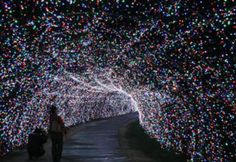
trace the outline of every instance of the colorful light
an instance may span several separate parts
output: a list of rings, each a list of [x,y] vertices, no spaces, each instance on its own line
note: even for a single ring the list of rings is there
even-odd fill
[[[3,0],[0,10],[0,35],[1,57],[0,55],[1,105],[0,113],[1,133],[0,156],[26,143],[28,135],[36,126],[48,127],[48,109],[47,105],[51,103],[50,97],[56,95],[55,101],[68,126],[98,118],[102,118],[127,113],[131,111],[138,111],[141,124],[152,137],[157,139],[163,147],[186,153],[194,161],[229,161],[235,158],[235,141],[236,135],[234,130],[235,122],[235,92],[236,86],[235,69],[236,65],[233,18],[235,11],[234,0],[196,1],[155,1],[149,0],[147,4],[140,1],[86,1],[80,2],[69,0],[64,2],[39,0],[35,1],[25,1]]]

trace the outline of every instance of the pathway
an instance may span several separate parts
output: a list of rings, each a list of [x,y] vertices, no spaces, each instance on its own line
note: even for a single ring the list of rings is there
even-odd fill
[[[120,136],[120,130],[128,123],[133,120],[137,120],[138,117],[136,113],[131,113],[133,114],[128,114],[108,119],[86,123],[70,129],[64,143],[64,147],[61,162],[130,162],[135,161],[130,159],[125,152],[124,149],[130,151],[128,146],[121,147]],[[27,152],[26,150],[19,150],[21,151],[16,151],[1,159],[1,162],[29,162]],[[41,162],[51,162],[51,142],[49,139],[46,145],[45,144],[46,153],[44,156],[34,161]],[[138,161],[146,162],[150,161],[142,158]],[[133,151],[136,159],[135,162],[136,162],[139,155],[135,155],[135,151]]]

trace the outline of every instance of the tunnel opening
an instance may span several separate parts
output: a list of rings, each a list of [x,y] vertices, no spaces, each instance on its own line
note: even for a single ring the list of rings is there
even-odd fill
[[[111,78],[111,72],[103,72],[99,74],[89,73],[80,74],[80,75],[72,73],[65,72],[60,76],[55,76],[51,84],[50,89],[45,89],[41,91],[49,98],[48,102],[52,101],[60,108],[60,113],[64,118],[68,126],[77,124],[85,122],[96,119],[101,119],[124,114],[136,111],[138,111],[137,104],[132,95],[126,92],[120,84],[115,80]],[[50,104],[49,102],[44,105]],[[53,97],[53,101],[51,99]]]

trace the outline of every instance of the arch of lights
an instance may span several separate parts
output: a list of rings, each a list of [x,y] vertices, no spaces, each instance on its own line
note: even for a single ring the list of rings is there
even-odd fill
[[[76,4],[76,1],[68,1],[68,5],[72,7],[78,5],[85,10],[79,12],[75,11],[71,13],[57,11],[66,3],[38,1],[34,5],[27,1],[16,2],[3,0],[3,16],[0,25],[3,37],[2,45],[3,53],[0,58],[0,78],[3,89],[0,93],[4,105],[0,112],[1,133],[0,138],[0,156],[26,143],[28,135],[35,127],[40,126],[46,129],[48,125],[48,105],[56,102],[60,114],[69,126],[99,118],[104,118],[127,113],[138,110],[140,123],[149,135],[159,141],[163,147],[188,154],[192,160],[213,161],[227,161],[235,157],[235,99],[235,41],[231,30],[236,28],[232,24],[235,7],[232,7],[233,0],[223,1],[218,0],[214,1],[208,6],[209,12],[201,1],[161,1],[148,7],[141,3],[147,9],[136,15],[147,15],[145,20],[135,16],[130,16],[137,24],[131,28],[120,27],[119,29],[107,26],[115,21],[109,9],[113,4],[102,6],[101,11],[97,11],[96,5],[103,5],[102,1]],[[36,10],[40,10],[40,15],[23,12],[29,6]],[[140,6],[139,2],[132,2],[128,6]],[[15,14],[21,14],[23,20],[19,21]],[[114,5],[118,9],[122,4],[117,1]],[[123,20],[124,16],[114,18]]]
[[[128,113],[134,111],[138,111],[137,103],[134,99],[132,95],[127,93],[124,89],[109,76],[110,72],[97,75],[92,74],[88,73],[81,75],[66,72],[62,74],[55,76],[49,86],[48,85],[43,89],[39,93],[38,91],[39,95],[35,96],[33,101],[30,102],[31,106],[38,104],[38,108],[42,108],[42,105],[45,105],[46,110],[48,105],[55,104],[60,110],[60,115],[64,118],[66,126],[70,126],[79,123],[81,123],[95,119],[100,119]],[[42,99],[44,95],[46,100],[37,101],[37,98]]]

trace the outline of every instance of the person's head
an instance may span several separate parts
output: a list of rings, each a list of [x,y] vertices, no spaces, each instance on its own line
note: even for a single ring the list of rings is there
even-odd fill
[[[51,108],[51,114],[56,114],[57,113],[57,109],[55,105],[52,105]]]

